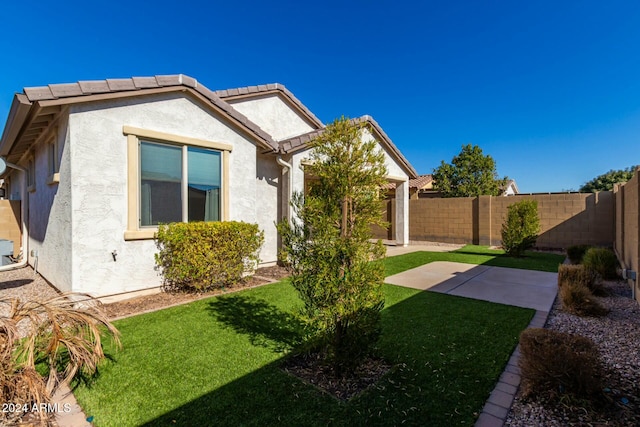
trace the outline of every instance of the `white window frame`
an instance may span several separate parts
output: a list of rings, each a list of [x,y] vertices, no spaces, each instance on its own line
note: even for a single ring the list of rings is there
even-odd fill
[[[35,156],[33,152],[28,156],[27,163],[27,172],[26,176],[27,184],[27,191],[31,193],[36,191],[36,179],[35,160]]]
[[[228,220],[229,204],[229,156],[233,147],[228,144],[204,140],[129,126],[124,125],[123,132],[127,137],[128,195],[128,206],[127,229],[124,234],[125,240],[132,240],[153,239],[157,231],[158,226],[140,226],[140,187],[141,183],[140,160],[140,142],[145,141],[162,143],[182,147],[183,153],[183,163],[185,159],[185,152],[189,146],[216,150],[221,152],[221,221]],[[183,213],[188,202],[183,199]]]

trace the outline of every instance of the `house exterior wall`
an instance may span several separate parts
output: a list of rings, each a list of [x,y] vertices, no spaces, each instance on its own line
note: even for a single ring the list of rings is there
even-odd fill
[[[279,189],[279,185],[282,180],[281,175],[281,168],[277,164],[273,155],[265,155],[258,153],[256,162],[257,164],[257,171],[255,191],[256,220],[261,230],[264,230],[264,244],[260,256],[262,264],[272,264],[277,261],[278,251],[278,237],[275,222],[279,221],[283,218],[281,206],[281,193]]]
[[[296,111],[277,94],[273,93],[255,97],[228,101],[233,107],[256,124],[266,132],[271,135],[274,140],[280,140],[306,133],[316,129],[301,114]]]
[[[633,290],[636,300],[640,302],[640,287],[638,284],[637,274],[640,269],[640,168],[635,173],[631,180],[622,185],[618,185],[614,187],[615,200],[616,205],[615,212],[615,249],[622,268],[634,271],[636,272],[636,280],[627,280],[628,284]]]
[[[229,156],[229,219],[261,224],[261,229],[267,222],[266,217],[270,215],[275,219],[276,213],[267,211],[257,200],[258,187],[265,187],[256,180],[256,145],[216,114],[205,109],[198,102],[179,94],[172,94],[81,104],[71,107],[69,121],[71,185],[71,213],[74,243],[72,255],[72,277],[75,290],[97,295],[108,295],[159,286],[162,278],[155,269],[154,254],[157,250],[153,239],[125,241],[123,236],[127,226],[127,138],[123,133],[123,125],[232,145],[233,149]],[[265,246],[260,258],[267,260],[276,249]],[[256,212],[261,209],[265,210],[259,218]],[[112,255],[113,250],[118,254],[115,262]]]
[[[28,159],[33,157],[35,184],[31,191],[20,191],[22,199],[26,201],[28,232],[28,248],[27,255],[29,264],[36,267],[38,272],[45,277],[61,291],[67,292],[72,290],[72,249],[70,171],[67,125],[67,117],[63,117],[52,131],[32,148],[31,152],[20,165],[28,168]],[[56,138],[58,142],[58,152],[60,182],[49,182],[49,142],[51,137]],[[19,179],[11,181],[13,190],[22,189],[25,177],[23,173],[14,173]]]

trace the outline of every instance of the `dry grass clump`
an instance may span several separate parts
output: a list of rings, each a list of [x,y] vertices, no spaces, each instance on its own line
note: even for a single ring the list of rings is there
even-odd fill
[[[582,264],[586,267],[597,271],[600,276],[606,279],[615,279],[617,276],[617,271],[618,263],[617,258],[614,252],[607,248],[600,248],[594,247],[587,250],[582,260]]]
[[[602,367],[599,354],[596,346],[590,339],[583,337],[541,328],[531,328],[522,332],[520,336],[520,346],[521,356],[519,362],[522,379],[522,389],[525,397],[536,396],[555,398],[565,394],[578,398],[591,398],[596,397],[602,392]]]
[[[62,295],[44,302],[32,301],[22,301],[18,299],[0,299],[0,304],[9,306],[9,314],[0,318],[0,391],[4,402],[16,405],[39,405],[50,403],[50,399],[60,384],[68,382],[80,372],[86,375],[94,374],[99,362],[105,357],[102,346],[102,334],[106,333],[119,345],[119,332],[110,323],[99,305],[87,296],[81,296],[85,301],[81,305],[69,299],[69,295]],[[26,412],[0,412],[0,423],[16,424]],[[50,414],[38,410],[37,417],[40,424],[48,424]],[[19,326],[27,328],[27,334],[22,338],[19,334]],[[72,296],[77,298],[78,294]]]
[[[599,275],[593,270],[580,265],[560,265],[558,273],[558,279],[559,295],[564,309],[573,314],[580,316],[584,316],[599,317],[607,314],[608,310],[604,307],[594,298],[594,294],[601,295],[606,295],[606,290],[601,286]]]

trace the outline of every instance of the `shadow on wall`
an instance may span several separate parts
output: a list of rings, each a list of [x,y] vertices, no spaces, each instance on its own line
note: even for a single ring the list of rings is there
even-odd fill
[[[537,239],[536,246],[542,248],[561,248],[565,249],[573,245],[584,244],[611,247],[614,240],[614,209],[613,192],[601,192],[587,195],[577,213],[567,212],[570,207],[565,207],[565,213],[558,211],[551,213],[559,218],[543,218],[544,212],[539,212],[541,219],[541,226],[545,220],[545,225],[557,221],[561,221],[556,225],[546,228],[542,226],[542,231]],[[575,210],[577,204],[574,200],[571,207]]]

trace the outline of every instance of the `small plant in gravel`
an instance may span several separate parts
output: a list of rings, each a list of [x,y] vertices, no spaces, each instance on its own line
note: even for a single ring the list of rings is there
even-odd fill
[[[527,249],[532,248],[536,241],[540,228],[540,223],[537,208],[537,201],[533,200],[523,200],[508,206],[507,217],[501,228],[502,246],[509,256],[517,257],[521,257]]]
[[[566,286],[582,286],[587,288],[593,295],[600,296],[605,296],[608,294],[605,287],[602,284],[602,278],[596,271],[583,265],[560,265],[558,269],[558,287],[560,289]]]
[[[567,248],[567,255],[569,259],[572,264],[580,264],[582,261],[584,256],[588,249],[592,247],[591,245],[574,245]]]
[[[521,356],[519,362],[519,366],[521,370],[523,396],[528,397],[539,396],[554,399],[567,395],[573,398],[596,398],[601,396],[603,387],[602,378],[602,366],[598,350],[593,341],[584,337],[541,328],[531,328],[522,332],[520,336],[520,346]]]
[[[9,306],[9,314],[0,318],[0,390],[3,402],[29,408],[49,403],[52,396],[61,383],[67,383],[79,374],[86,378],[94,374],[100,361],[105,358],[102,345],[102,335],[109,335],[119,347],[119,332],[108,320],[101,308],[89,296],[80,295],[84,301],[79,304],[71,300],[68,295],[62,295],[46,301],[22,301],[18,299],[0,299],[0,305]],[[3,408],[0,414],[0,425],[15,425],[20,423],[20,417],[33,414],[41,425],[49,425],[48,412],[39,410],[35,412]],[[22,337],[18,325],[28,328],[26,336]]]
[[[598,248],[594,247],[587,250],[583,258],[582,263],[583,265],[596,271],[605,279],[614,279],[618,276],[616,271],[618,264],[616,256],[613,251],[607,248]]]
[[[589,288],[589,284],[594,280],[592,277],[593,273],[582,266],[562,265],[558,268],[558,289],[563,308],[570,313],[580,316],[585,316],[598,317],[606,315],[608,310],[597,301]]]

